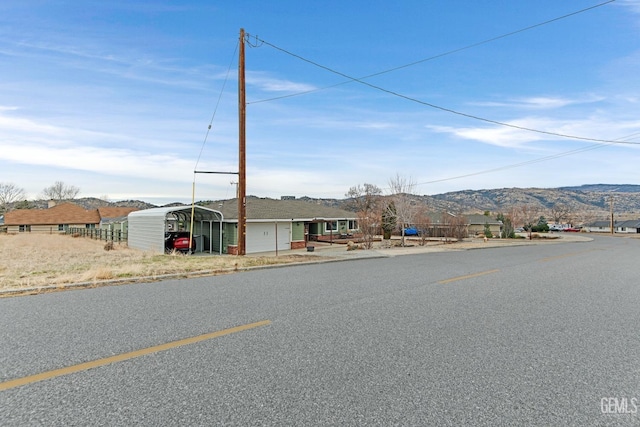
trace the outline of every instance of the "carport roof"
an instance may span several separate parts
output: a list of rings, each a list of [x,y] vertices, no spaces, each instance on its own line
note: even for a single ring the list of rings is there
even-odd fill
[[[129,214],[129,217],[133,216],[146,217],[161,217],[165,218],[170,214],[174,213],[178,216],[183,215],[188,217],[191,216],[192,209],[192,205],[184,205],[182,206],[160,207],[136,211]],[[199,206],[194,206],[194,213],[193,217],[195,221],[207,220],[208,221],[212,220],[221,221],[224,219],[222,212],[210,208]]]

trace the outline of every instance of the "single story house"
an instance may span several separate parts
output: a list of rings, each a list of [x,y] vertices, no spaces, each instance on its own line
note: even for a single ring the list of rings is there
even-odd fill
[[[588,232],[594,232],[611,233],[611,220],[600,220],[584,225],[583,229]],[[615,230],[618,223],[614,223],[614,229]]]
[[[470,214],[465,216],[467,220],[468,228],[468,232],[470,236],[477,234],[481,234],[485,232],[485,228],[487,225],[489,229],[494,237],[502,237],[502,231],[503,223],[496,219],[486,215],[480,214]]]
[[[485,232],[485,224],[488,224],[490,230],[493,236],[501,237],[503,222],[482,214],[458,215],[448,212],[430,212],[427,216],[429,223],[425,225],[415,224],[419,228],[425,228],[431,237],[446,237],[455,234],[453,228],[460,227],[464,227],[463,235],[468,236],[472,236]]]
[[[640,233],[640,220],[628,220],[615,224],[615,232],[618,233],[635,234]]]
[[[70,202],[67,202],[56,205],[50,204],[51,207],[44,209],[18,209],[5,213],[4,218],[4,225],[8,233],[64,233],[70,228],[99,228],[106,216],[125,216],[138,208],[116,207],[103,207],[96,209],[87,209]]]
[[[121,207],[103,207],[96,209],[87,210],[71,202],[66,202],[44,209],[18,209],[5,213],[4,225],[8,233],[32,232],[37,233],[64,233],[70,228],[84,228],[88,229],[99,228],[103,219],[103,215],[116,216],[114,215],[125,216],[130,212],[136,210],[136,208]]]
[[[313,241],[335,237],[350,235],[358,231],[357,215],[353,212],[305,201],[287,199],[281,200],[253,197],[247,197],[246,242],[246,253],[254,253],[281,250],[298,249],[306,247],[309,241]],[[225,247],[225,253],[237,254],[238,199],[231,199],[211,204],[211,208],[218,209],[224,214],[224,228],[223,239]]]
[[[615,221],[614,226],[614,233],[629,234],[636,234],[640,233],[640,219],[635,220]],[[589,232],[594,232],[611,233],[611,220],[599,220],[585,225],[583,229]]]
[[[356,213],[298,200],[278,200],[265,198],[247,197],[246,214],[246,253],[255,253],[304,248],[309,241],[318,240],[326,236],[338,238],[339,236],[351,234],[357,230]],[[193,206],[194,224],[193,234],[196,241],[196,252],[203,251],[213,253],[238,254],[238,203],[236,198],[212,203],[207,206]],[[132,212],[128,217],[130,247],[162,253],[164,249],[164,237],[166,233],[174,231],[190,231],[192,206],[185,206],[156,208]]]

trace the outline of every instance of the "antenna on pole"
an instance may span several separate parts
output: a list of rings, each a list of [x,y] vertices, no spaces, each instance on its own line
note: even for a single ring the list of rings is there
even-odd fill
[[[245,83],[245,32],[242,27],[240,30],[239,51],[238,88],[239,126],[239,174],[238,197],[238,255],[246,255],[246,106]]]

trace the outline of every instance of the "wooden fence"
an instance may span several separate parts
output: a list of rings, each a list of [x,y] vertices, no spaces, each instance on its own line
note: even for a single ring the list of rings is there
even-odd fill
[[[127,242],[128,235],[126,231],[114,229],[86,228],[68,228],[65,234],[81,237],[85,237],[98,240],[110,241],[119,243],[123,242]]]

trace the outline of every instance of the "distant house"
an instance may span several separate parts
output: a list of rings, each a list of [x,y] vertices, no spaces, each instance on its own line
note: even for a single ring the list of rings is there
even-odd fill
[[[471,214],[465,216],[467,220],[468,228],[468,232],[470,236],[484,233],[487,226],[491,232],[494,237],[502,237],[502,231],[503,223],[500,221],[483,214]]]
[[[5,213],[4,225],[7,232],[12,233],[30,232],[37,233],[63,233],[72,228],[99,228],[103,219],[102,215],[117,215],[126,217],[127,214],[138,208],[103,208],[88,210],[81,207],[73,203],[65,202],[46,209],[21,209],[15,210]]]
[[[485,215],[480,214],[458,215],[448,212],[437,213],[433,212],[428,214],[430,223],[427,231],[431,237],[439,237],[450,236],[452,233],[451,227],[465,227],[464,236],[472,236],[485,232],[485,224],[487,224],[493,236],[500,237],[502,232],[502,222]]]
[[[594,232],[611,233],[611,222],[608,220],[600,220],[584,225],[583,229],[588,232]],[[614,224],[614,231],[615,229],[617,224]]]
[[[635,234],[640,233],[640,220],[630,220],[615,224],[615,233]]]

